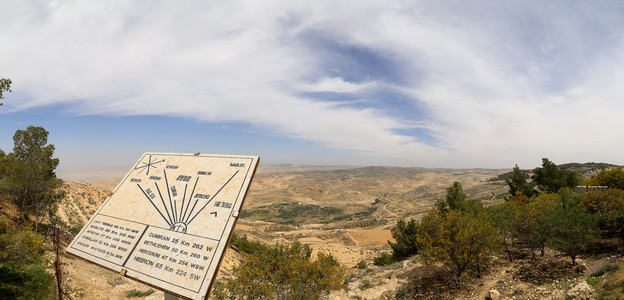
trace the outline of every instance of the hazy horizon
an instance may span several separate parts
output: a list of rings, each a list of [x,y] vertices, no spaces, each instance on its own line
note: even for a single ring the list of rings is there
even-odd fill
[[[0,37],[6,44],[0,48],[0,77],[12,79],[12,93],[6,93],[0,113],[0,149],[11,152],[13,133],[30,125],[41,126],[50,131],[49,142],[56,146],[60,174],[122,172],[145,152],[204,153],[259,155],[264,164],[342,165],[459,168],[531,168],[539,165],[544,156],[556,163],[600,161],[623,165],[624,140],[617,134],[624,105],[621,101],[624,77],[624,3],[609,1],[554,1],[542,2],[504,1],[318,1],[302,3],[281,0],[212,2],[200,1],[173,2],[159,1],[138,2],[110,1],[100,3],[68,0],[52,2],[5,1],[0,12]]]

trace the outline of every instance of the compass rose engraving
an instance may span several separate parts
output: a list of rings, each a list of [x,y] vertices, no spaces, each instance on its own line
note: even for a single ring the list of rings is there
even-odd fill
[[[141,162],[142,165],[138,166],[135,167],[134,170],[140,170],[139,173],[146,171],[146,175],[149,175],[150,169],[151,168],[157,168],[156,164],[157,165],[161,163],[165,162],[165,159],[161,159],[161,160],[154,159],[154,161],[152,161],[152,155],[149,155],[148,162]]]

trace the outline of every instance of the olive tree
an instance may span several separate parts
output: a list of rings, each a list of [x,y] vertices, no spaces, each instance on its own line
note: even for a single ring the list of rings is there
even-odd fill
[[[540,221],[547,230],[546,233],[547,240],[550,246],[568,255],[572,261],[572,265],[575,265],[576,257],[580,252],[584,250],[592,243],[596,240],[600,232],[597,224],[597,220],[596,216],[587,213],[577,206],[573,206],[566,208],[562,207],[546,212]]]
[[[483,258],[495,251],[499,250],[500,244],[495,231],[491,224],[486,220],[465,212],[457,210],[452,210],[442,215],[438,210],[433,209],[421,219],[421,224],[420,231],[418,235],[418,242],[420,246],[419,252],[422,258],[426,261],[442,261],[451,263],[455,268],[457,277],[460,277],[469,265],[473,264],[476,266],[478,275],[480,278],[481,265]]]

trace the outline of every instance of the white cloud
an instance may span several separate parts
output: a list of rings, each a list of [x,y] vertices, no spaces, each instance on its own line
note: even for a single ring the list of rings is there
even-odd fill
[[[315,83],[304,83],[299,86],[300,89],[305,92],[324,92],[347,93],[354,93],[359,92],[367,88],[374,87],[376,83],[368,82],[361,84],[345,81],[339,77],[332,77],[330,78],[326,77]]]
[[[190,117],[213,122],[246,122],[291,138],[312,141],[330,147],[427,166],[462,166],[508,167],[516,163],[532,166],[544,155],[557,161],[601,160],[622,163],[617,149],[624,146],[616,134],[624,102],[620,101],[624,77],[623,30],[624,17],[608,3],[581,4],[590,16],[565,2],[538,4],[475,2],[429,2],[407,3],[396,1],[315,1],[303,4],[289,1],[169,2],[164,1],[146,2],[110,1],[103,3],[68,1],[51,2],[24,1],[2,3],[0,40],[6,41],[0,49],[0,75],[14,79],[14,90],[25,91],[26,98],[15,102],[5,99],[5,109],[18,110],[66,102],[76,114],[132,115],[153,114]],[[390,113],[387,106],[361,104],[390,90],[410,95],[414,107],[422,107],[424,116],[412,119]],[[306,92],[326,92],[352,95],[355,101],[329,101],[300,95]],[[422,137],[396,133],[417,127],[426,130],[436,141],[434,145],[422,143]],[[323,37],[312,42],[310,36]]]

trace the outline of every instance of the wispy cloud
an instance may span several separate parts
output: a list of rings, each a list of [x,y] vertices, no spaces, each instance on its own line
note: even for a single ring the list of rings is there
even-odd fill
[[[68,104],[74,114],[131,115],[161,115],[189,117],[212,122],[246,122],[275,134],[314,142],[329,147],[424,166],[510,166],[515,162],[532,165],[545,155],[557,161],[601,160],[622,163],[618,150],[624,143],[617,135],[624,87],[624,8],[615,1],[527,3],[523,2],[351,1],[314,1],[303,4],[290,1],[169,2],[165,1],[140,2],[112,1],[97,3],[70,0],[54,2],[23,1],[3,3],[0,15],[0,41],[0,75],[12,78],[21,98],[6,99],[4,108],[12,111],[61,103]]]

